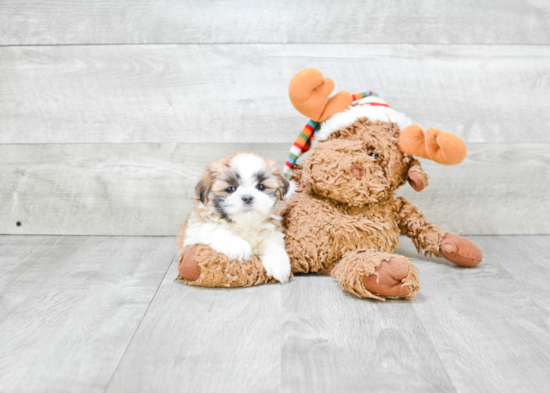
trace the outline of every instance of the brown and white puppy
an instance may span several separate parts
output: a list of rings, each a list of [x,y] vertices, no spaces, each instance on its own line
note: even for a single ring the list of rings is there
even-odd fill
[[[285,249],[285,242],[281,222],[281,216],[285,206],[285,196],[290,185],[280,171],[273,160],[266,160],[256,154],[240,152],[232,156],[210,163],[196,187],[197,205],[189,217],[184,237],[183,247],[195,244],[207,245],[219,252],[224,254],[231,260],[247,261],[253,253],[259,256],[268,275],[283,283],[288,281],[291,269],[289,259]]]

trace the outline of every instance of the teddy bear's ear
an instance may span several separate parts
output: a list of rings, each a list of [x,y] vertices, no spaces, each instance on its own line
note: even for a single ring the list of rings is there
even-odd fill
[[[346,91],[342,91],[329,98],[329,96],[334,89],[335,83],[329,78],[324,78],[321,72],[315,69],[311,68],[300,71],[294,76],[289,85],[289,97],[294,107],[301,113],[313,120],[319,122],[325,121],[335,114],[343,111],[349,107],[353,101],[350,93]]]
[[[455,165],[460,163],[466,158],[467,150],[465,143],[459,137],[433,128],[429,129],[424,133],[420,127],[416,125],[412,125],[402,130],[398,139],[398,146],[400,150],[406,154],[432,160],[440,164],[447,165]]]

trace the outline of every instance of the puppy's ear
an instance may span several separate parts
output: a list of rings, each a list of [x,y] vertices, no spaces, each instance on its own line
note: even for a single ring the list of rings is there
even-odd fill
[[[284,200],[284,198],[289,189],[290,184],[288,180],[284,177],[282,173],[278,167],[276,161],[272,159],[267,159],[265,161],[270,171],[273,175],[274,179],[276,179],[278,184],[277,189],[275,192],[279,200]]]
[[[278,169],[276,173],[275,171],[275,175],[278,180],[280,185],[278,189],[278,195],[279,199],[283,200],[289,189],[289,182]]]
[[[196,186],[195,191],[196,198],[200,200],[203,204],[207,204],[209,200],[208,197],[212,189],[212,187],[215,181],[215,175],[211,170],[206,170]]]

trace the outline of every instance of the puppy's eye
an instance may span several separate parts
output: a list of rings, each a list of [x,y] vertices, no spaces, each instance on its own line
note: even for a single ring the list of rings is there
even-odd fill
[[[225,191],[228,193],[232,193],[236,191],[236,188],[234,187],[228,187]]]
[[[370,153],[369,156],[374,157],[372,158],[377,159],[379,158],[378,154],[377,154],[373,152],[374,153]]]
[[[266,189],[266,186],[262,184],[258,184],[256,187],[258,190],[263,191]]]

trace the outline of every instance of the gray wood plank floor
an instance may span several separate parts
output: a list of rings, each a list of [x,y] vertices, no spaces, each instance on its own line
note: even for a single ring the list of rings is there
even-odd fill
[[[0,244],[0,392],[101,392],[111,377],[153,297],[175,254],[173,239],[164,238],[60,237],[11,237],[1,236]]]
[[[0,392],[103,392],[335,392],[392,392],[397,391],[430,392],[545,392],[550,381],[550,304],[545,288],[550,269],[550,236],[472,236],[485,253],[484,263],[473,269],[458,268],[441,259],[432,260],[416,255],[410,241],[404,238],[398,252],[411,258],[420,268],[421,291],[414,300],[381,302],[358,299],[343,292],[331,277],[299,274],[288,285],[267,285],[245,289],[212,289],[188,287],[173,281],[176,274],[174,238],[125,237],[0,236]]]

